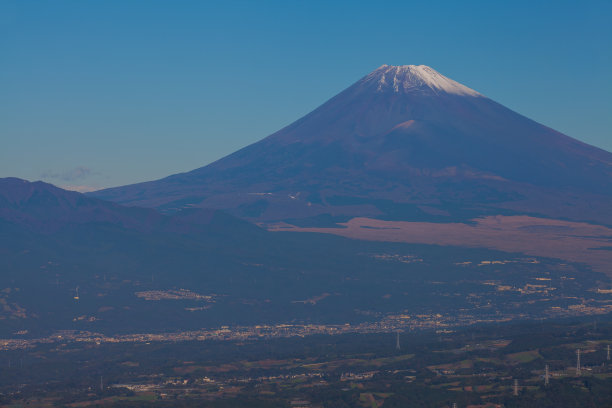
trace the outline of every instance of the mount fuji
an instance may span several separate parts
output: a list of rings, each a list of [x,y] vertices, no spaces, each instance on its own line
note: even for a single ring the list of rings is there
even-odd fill
[[[149,330],[193,330],[203,327],[309,322],[363,322],[377,316],[435,313],[458,317],[457,312],[498,319],[522,316],[573,316],[574,311],[607,310],[612,268],[612,154],[578,141],[532,121],[425,66],[385,66],[380,67],[303,118],[268,137],[204,167],[155,181],[99,191],[88,195],[66,191],[45,183],[0,178],[0,271],[0,286],[8,289],[0,292],[0,335],[7,336],[18,331],[49,332],[60,329],[115,333]],[[543,286],[542,297],[526,289]]]
[[[186,207],[218,208],[257,223],[268,224],[282,221],[303,226],[330,225],[357,217],[410,221],[461,222],[485,215],[526,215],[612,225],[612,154],[569,137],[523,116],[424,65],[389,66],[383,65],[302,118],[266,138],[204,167],[155,181],[96,191],[93,196],[127,205],[152,207],[169,213]]]

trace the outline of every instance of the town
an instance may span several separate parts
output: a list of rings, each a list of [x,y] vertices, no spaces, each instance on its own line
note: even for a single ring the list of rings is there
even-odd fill
[[[58,333],[54,343],[31,343],[29,348],[6,350],[0,355],[1,371],[0,402],[6,406],[28,405],[33,406],[140,406],[145,403],[155,406],[204,406],[217,407],[242,405],[314,408],[328,406],[380,407],[384,406],[429,406],[486,407],[539,406],[543,402],[572,397],[567,401],[561,401],[557,406],[608,406],[612,401],[612,369],[610,351],[612,340],[612,320],[606,315],[597,320],[583,317],[543,322],[491,323],[462,328],[429,329],[391,332],[396,326],[390,325],[386,333],[374,332],[374,327],[274,326],[235,330],[224,328],[208,332],[209,338],[203,339],[204,333],[184,333],[170,337],[160,336],[99,338],[100,342],[93,345],[86,334]],[[61,363],[70,355],[72,364]],[[97,360],[106,355],[107,364]],[[541,334],[534,335],[535,328],[541,328]]]

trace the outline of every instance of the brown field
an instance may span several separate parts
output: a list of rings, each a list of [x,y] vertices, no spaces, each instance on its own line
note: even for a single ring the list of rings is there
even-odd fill
[[[503,216],[499,215],[474,219],[474,224],[394,221],[386,221],[368,218],[354,218],[333,228],[303,228],[284,223],[273,224],[267,228],[272,231],[287,231],[329,233],[355,239],[368,240],[487,248],[511,252],[519,252],[529,255],[556,258],[572,262],[580,262],[590,266],[595,270],[612,275],[612,229],[602,226],[584,223],[524,216]]]

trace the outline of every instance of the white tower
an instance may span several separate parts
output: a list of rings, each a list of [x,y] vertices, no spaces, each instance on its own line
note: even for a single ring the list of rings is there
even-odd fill
[[[549,366],[547,365],[545,365],[545,386],[548,386],[549,384],[549,375],[550,377],[549,370]]]
[[[514,382],[513,390],[513,394],[514,396],[518,396],[518,379],[515,379]]]
[[[396,334],[396,350],[400,350],[401,349],[400,344],[400,333],[399,330]]]
[[[576,373],[579,377],[581,374],[581,365],[580,358],[581,350],[579,349],[577,349],[577,358]]]

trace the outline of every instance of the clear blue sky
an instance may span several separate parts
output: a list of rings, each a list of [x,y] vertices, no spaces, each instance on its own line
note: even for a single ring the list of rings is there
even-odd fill
[[[154,179],[197,168],[264,137],[305,114],[380,65],[425,64],[523,114],[578,139],[612,151],[612,1],[405,1],[218,1],[47,1],[1,0],[0,11],[0,177],[15,176],[32,180],[41,179],[63,186],[107,187]]]

